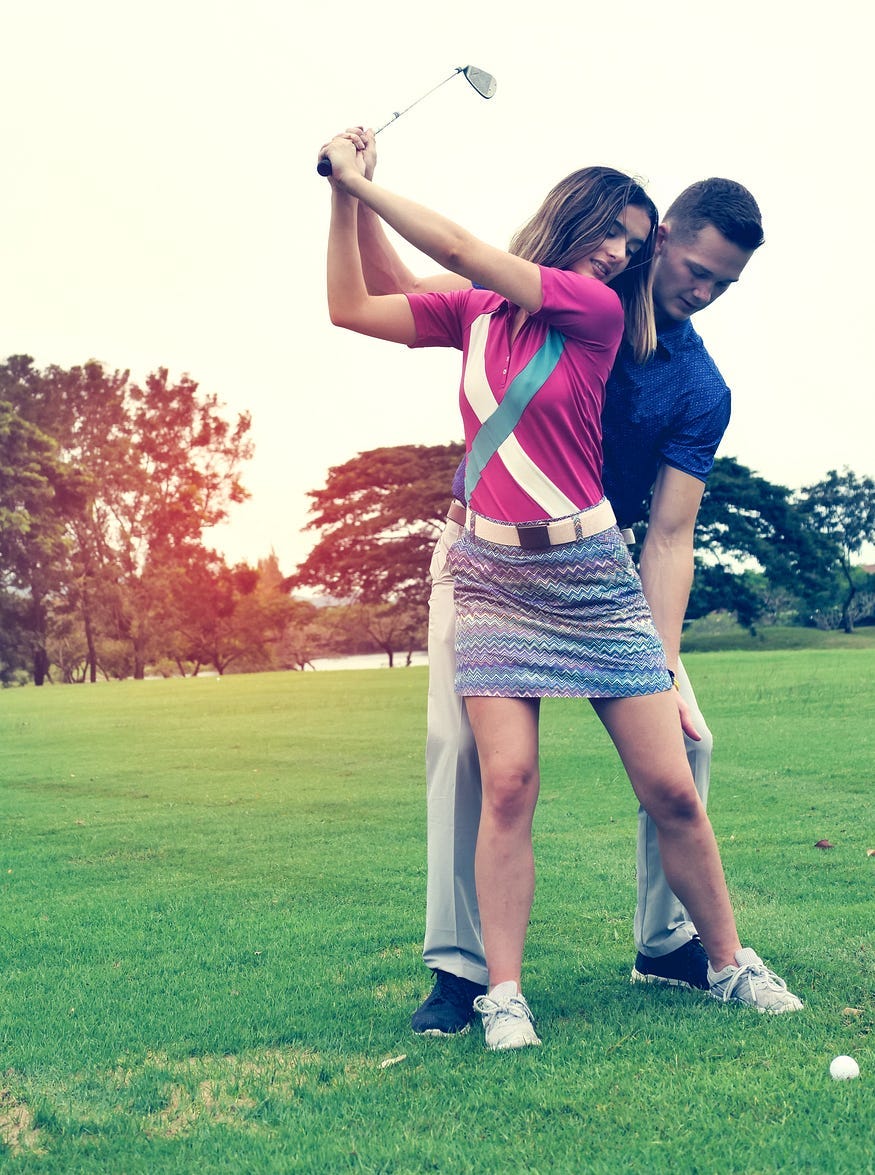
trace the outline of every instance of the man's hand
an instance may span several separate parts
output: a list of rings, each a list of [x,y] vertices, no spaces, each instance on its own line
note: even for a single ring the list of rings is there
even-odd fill
[[[679,691],[675,690],[676,697],[681,725],[684,734],[694,741],[701,741],[701,736],[693,723],[690,708],[681,695]]]
[[[348,128],[346,133],[354,137],[357,147],[362,153],[364,164],[364,169],[363,173],[366,179],[372,180],[377,161],[376,144],[376,136],[372,129],[359,126]]]

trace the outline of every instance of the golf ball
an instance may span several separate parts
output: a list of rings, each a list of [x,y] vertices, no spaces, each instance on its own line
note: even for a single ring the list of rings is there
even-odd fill
[[[858,1064],[852,1057],[845,1055],[841,1055],[834,1058],[829,1067],[830,1074],[834,1080],[846,1080],[858,1077],[860,1072]]]

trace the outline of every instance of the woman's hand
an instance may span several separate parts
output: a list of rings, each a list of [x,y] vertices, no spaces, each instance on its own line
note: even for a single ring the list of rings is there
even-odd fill
[[[372,145],[372,135],[369,139],[365,131],[359,127],[353,127],[335,136],[319,150],[319,159],[326,158],[330,161],[332,169],[330,179],[344,189],[348,180],[357,176],[368,178],[368,169],[372,173],[375,160],[375,152]]]

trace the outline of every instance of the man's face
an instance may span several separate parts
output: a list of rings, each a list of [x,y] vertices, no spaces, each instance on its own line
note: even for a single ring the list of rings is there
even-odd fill
[[[712,303],[737,281],[753,253],[730,242],[712,225],[707,225],[691,238],[683,241],[673,238],[670,224],[662,224],[658,229],[654,270],[653,293],[658,327],[684,321]]]

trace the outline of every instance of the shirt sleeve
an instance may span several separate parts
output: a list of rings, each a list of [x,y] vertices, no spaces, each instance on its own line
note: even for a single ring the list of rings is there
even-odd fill
[[[622,305],[616,293],[597,279],[569,271],[540,266],[543,300],[539,315],[544,317],[564,335],[595,349],[616,351],[622,337],[624,326],[624,319]]]
[[[667,464],[704,482],[712,469],[716,453],[729,422],[731,406],[730,389],[721,381],[713,386],[711,396],[696,395],[688,406],[688,412],[681,418],[684,426],[673,431],[662,449],[662,460]]]
[[[459,349],[463,348],[464,310],[466,290],[445,292],[410,293],[406,294],[413,315],[417,338],[410,348],[431,347],[447,347]]]

